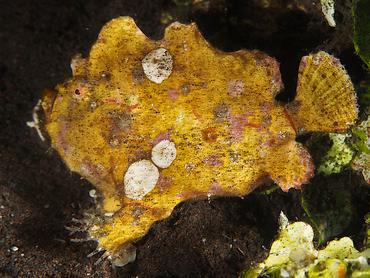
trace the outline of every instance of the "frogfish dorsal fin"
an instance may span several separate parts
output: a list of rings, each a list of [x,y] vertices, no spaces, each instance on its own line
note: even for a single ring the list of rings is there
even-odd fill
[[[286,108],[290,116],[295,128],[298,132],[343,132],[356,121],[358,113],[357,101],[353,85],[345,69],[338,59],[325,52],[321,51],[315,54],[311,54],[302,58],[300,63],[297,86],[297,94],[295,100],[288,104]]]

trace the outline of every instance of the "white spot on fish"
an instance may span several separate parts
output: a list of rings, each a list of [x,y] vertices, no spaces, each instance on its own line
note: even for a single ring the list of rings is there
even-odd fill
[[[155,164],[156,165],[161,168],[166,168],[170,166],[175,159],[176,157],[176,147],[174,143],[168,140],[163,140],[153,147],[152,152],[152,160]]]
[[[142,63],[143,70],[147,78],[151,81],[155,83],[159,84],[169,77],[172,72],[173,64],[173,60],[171,54],[164,48],[159,48],[152,51],[143,58]]]
[[[140,200],[152,190],[155,186],[159,178],[159,172],[156,166],[150,161],[145,159],[133,163],[129,167],[125,174],[124,179],[125,193],[128,198],[136,200]]]

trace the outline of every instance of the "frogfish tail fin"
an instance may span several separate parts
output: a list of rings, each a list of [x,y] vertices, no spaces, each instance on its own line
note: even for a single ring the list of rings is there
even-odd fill
[[[321,51],[315,54],[311,54],[302,58],[300,63],[297,86],[297,94],[295,100],[286,105],[287,112],[297,132],[344,132],[356,121],[358,114],[358,108],[356,96],[354,88],[349,76],[339,60],[325,52]]]

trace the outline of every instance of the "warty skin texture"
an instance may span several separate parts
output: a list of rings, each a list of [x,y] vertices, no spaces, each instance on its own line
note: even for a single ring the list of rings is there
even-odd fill
[[[304,147],[295,140],[301,109],[306,109],[304,97],[311,92],[300,92],[301,101],[292,108],[277,104],[274,97],[283,87],[277,61],[260,51],[243,50],[231,53],[224,53],[209,46],[194,24],[186,25],[174,23],[167,28],[163,40],[153,41],[146,37],[130,17],[121,17],[111,21],[104,26],[88,57],[73,59],[73,78],[46,92],[42,103],[46,117],[46,129],[53,145],[69,168],[89,180],[103,195],[102,212],[114,215],[100,222],[97,229],[89,229],[90,236],[98,241],[99,247],[108,251],[112,256],[145,234],[154,222],[168,217],[176,205],[185,200],[218,196],[244,196],[266,181],[273,180],[285,191],[308,182],[313,173],[313,166],[310,155]],[[158,167],[159,177],[155,187],[141,199],[133,199],[126,196],[124,177],[131,164],[143,160],[151,160],[152,148],[165,139],[176,145],[176,156],[167,168]],[[164,69],[165,75],[152,81],[144,72],[147,54],[162,48],[168,51],[165,62],[171,59],[171,65]],[[357,114],[348,119],[348,124],[354,121]],[[154,59],[153,63],[163,63]],[[315,119],[315,114],[307,116]],[[353,94],[353,90],[344,93]],[[330,128],[335,131],[337,127]]]

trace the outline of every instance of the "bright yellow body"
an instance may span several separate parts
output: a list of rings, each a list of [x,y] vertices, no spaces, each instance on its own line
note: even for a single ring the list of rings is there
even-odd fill
[[[314,172],[309,154],[295,139],[296,133],[284,107],[274,101],[275,96],[282,86],[277,62],[272,58],[258,51],[240,51],[232,53],[224,53],[210,47],[200,34],[195,25],[173,24],[167,28],[163,40],[153,41],[147,38],[129,17],[121,17],[113,20],[103,28],[87,59],[77,59],[73,61],[74,75],[72,79],[56,87],[57,95],[48,94],[44,97],[43,105],[47,118],[46,127],[53,145],[71,170],[79,173],[97,187],[104,197],[103,211],[115,213],[111,219],[90,233],[99,240],[99,245],[113,254],[122,246],[143,236],[155,221],[168,217],[177,204],[188,199],[222,195],[241,196],[248,194],[263,181],[270,178],[276,182],[285,190],[305,184]],[[175,143],[177,151],[177,157],[167,169],[160,169],[160,177],[154,189],[141,200],[132,200],[125,196],[123,178],[129,166],[136,161],[143,159],[150,160],[152,146],[165,138]],[[151,50],[165,47],[173,59],[172,74],[160,84],[150,81],[143,72],[142,60]]]

